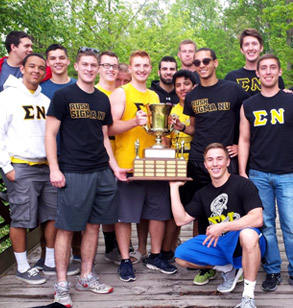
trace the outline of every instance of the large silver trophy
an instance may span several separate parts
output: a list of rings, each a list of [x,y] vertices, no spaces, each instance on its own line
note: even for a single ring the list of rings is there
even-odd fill
[[[134,162],[134,173],[133,180],[191,180],[186,176],[187,170],[187,163],[182,154],[182,159],[176,158],[176,150],[168,148],[162,144],[162,137],[170,134],[173,130],[173,116],[171,115],[172,105],[160,103],[158,104],[147,104],[147,123],[144,127],[147,133],[156,136],[156,143],[150,148],[144,149],[144,158],[140,158],[138,155],[138,151],[140,143],[138,139],[135,143],[136,155]]]

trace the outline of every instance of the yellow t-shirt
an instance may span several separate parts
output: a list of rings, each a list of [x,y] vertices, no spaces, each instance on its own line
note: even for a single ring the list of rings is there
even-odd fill
[[[109,97],[113,91],[109,91],[103,88],[99,85],[97,84],[95,87],[99,90],[105,94]]]
[[[183,140],[184,142],[184,157],[187,161],[189,156],[190,148],[190,142],[192,141],[193,137],[177,130],[174,130],[171,134],[167,136],[167,137],[171,139],[171,148],[175,149],[179,148],[179,153],[178,158],[181,157],[181,144]],[[180,118],[178,119],[187,126],[190,125],[190,117],[184,114],[183,113],[183,106],[181,106],[179,102],[172,108],[171,113],[176,115]]]
[[[140,126],[134,128],[121,134],[115,135],[115,142],[116,148],[115,153],[115,157],[120,167],[125,168],[132,168],[135,157],[135,143],[138,138],[140,145],[139,148],[139,155],[142,159],[144,149],[153,146],[155,143],[155,136],[147,134],[144,128]],[[125,109],[121,120],[126,121],[135,118],[137,110],[142,110],[146,112],[146,104],[159,103],[159,98],[157,94],[153,91],[148,89],[144,92],[140,92],[129,83],[121,87],[125,90],[126,98]]]

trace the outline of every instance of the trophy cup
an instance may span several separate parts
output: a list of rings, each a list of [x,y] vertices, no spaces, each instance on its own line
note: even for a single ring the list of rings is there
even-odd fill
[[[147,104],[147,123],[144,127],[147,133],[156,136],[156,143],[150,148],[144,149],[144,158],[140,158],[137,154],[134,160],[133,176],[132,180],[192,180],[191,178],[187,178],[187,162],[184,157],[176,158],[176,150],[165,147],[162,143],[162,137],[170,134],[173,130],[173,126],[172,115],[170,115],[172,108],[172,104],[166,104],[160,103],[158,104]],[[138,153],[139,143],[139,139],[135,143],[136,154]]]

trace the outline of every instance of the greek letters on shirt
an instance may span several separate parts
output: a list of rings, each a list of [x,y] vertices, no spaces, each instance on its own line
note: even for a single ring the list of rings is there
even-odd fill
[[[265,126],[266,125],[268,120],[270,120],[270,122],[272,125],[276,125],[277,123],[282,124],[284,124],[284,111],[286,111],[282,108],[277,109],[279,110],[273,109],[270,110],[270,114],[268,114],[266,110],[263,110],[253,111],[254,119],[254,127],[263,126]]]
[[[223,222],[227,222],[236,220],[240,218],[240,214],[233,212],[228,212],[226,217],[223,213],[224,210],[227,210],[228,197],[228,193],[223,193],[219,195],[211,202],[210,207],[211,213],[212,213],[208,219],[209,223],[211,224],[215,224]]]
[[[260,92],[261,90],[261,85],[260,80],[256,77],[254,77],[250,79],[247,77],[243,78],[236,78],[236,82],[246,91],[256,92]]]
[[[209,103],[209,102],[208,98],[204,98],[200,99],[191,101],[191,105],[193,110],[195,114],[217,111],[225,111],[230,110],[230,102],[225,102]]]
[[[25,120],[32,120],[36,119],[41,120],[39,119],[44,119],[46,118],[46,114],[45,107],[43,106],[36,106],[30,105],[26,105],[21,107],[25,110],[24,119]]]
[[[72,119],[87,119],[100,120],[104,120],[105,118],[105,112],[98,111],[94,110],[90,110],[89,104],[87,103],[70,103],[69,106],[70,111],[70,115]]]

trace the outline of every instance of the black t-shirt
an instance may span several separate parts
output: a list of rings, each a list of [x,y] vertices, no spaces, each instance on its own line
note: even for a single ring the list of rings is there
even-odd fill
[[[214,142],[222,143],[226,146],[237,143],[239,132],[239,120],[240,108],[243,101],[250,96],[239,86],[232,81],[219,80],[215,85],[208,87],[204,87],[200,84],[187,94],[184,106],[184,113],[192,117],[195,117],[195,133],[191,144],[191,148],[189,158],[193,160],[203,161],[203,152],[207,145]]]
[[[93,93],[89,94],[80,89],[76,83],[55,92],[48,110],[47,115],[55,117],[61,121],[60,132],[60,152],[59,163],[61,171],[72,172],[90,172],[109,167],[109,157],[104,146],[104,138],[102,128],[103,125],[112,125],[112,120],[110,103],[107,96],[96,88]]]
[[[243,102],[244,112],[246,117],[250,124],[250,155],[249,168],[265,172],[277,173],[280,174],[293,172],[293,95],[280,90],[274,97],[265,97],[260,93],[248,99]]]
[[[225,77],[225,80],[229,80],[237,82],[247,93],[251,96],[260,92],[261,90],[261,84],[259,79],[256,74],[255,70],[248,70],[244,68],[240,68],[240,69],[229,72]],[[279,80],[279,88],[284,90],[285,86],[282,77],[280,75]]]
[[[159,82],[160,81],[154,80],[151,84],[150,90],[152,90],[158,94],[159,98],[161,103],[170,103],[173,105],[177,104],[179,101],[179,99],[175,91],[176,90],[173,90],[170,92],[165,91],[164,89],[160,87]]]
[[[215,188],[211,183],[200,190],[196,192],[192,200],[185,208],[186,212],[191,216],[195,218],[206,217],[210,224],[216,224],[225,221],[225,222],[237,220],[245,215],[250,211],[256,208],[262,208],[262,204],[258,194],[257,188],[255,186],[250,180],[240,176],[232,174],[224,185]]]

